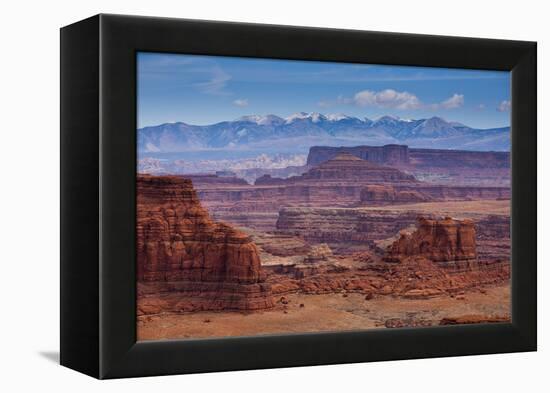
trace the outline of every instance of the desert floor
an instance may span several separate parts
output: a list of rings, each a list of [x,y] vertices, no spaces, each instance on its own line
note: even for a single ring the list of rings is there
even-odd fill
[[[279,298],[275,307],[267,311],[245,313],[239,312],[200,312],[176,314],[159,314],[138,317],[138,340],[182,339],[261,335],[294,333],[359,330],[377,328],[385,328],[385,321],[395,318],[421,321],[437,325],[442,318],[474,314],[489,315],[510,315],[510,287],[508,283],[503,285],[466,292],[464,296],[452,297],[448,296],[417,300],[398,298],[386,296],[365,300],[365,295],[357,293],[341,294],[289,294],[284,296],[286,304],[282,304]]]

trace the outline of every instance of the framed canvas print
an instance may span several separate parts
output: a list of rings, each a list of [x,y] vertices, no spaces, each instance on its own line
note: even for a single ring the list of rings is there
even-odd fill
[[[98,378],[107,378],[526,351],[536,350],[536,43],[528,42],[429,36],[107,15],[99,15],[61,29],[61,364]]]

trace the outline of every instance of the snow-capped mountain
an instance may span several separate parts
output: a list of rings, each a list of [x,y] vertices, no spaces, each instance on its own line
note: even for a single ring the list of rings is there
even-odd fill
[[[278,125],[283,124],[285,120],[275,115],[247,115],[249,116],[244,116],[238,119],[237,120],[237,121],[246,122],[250,122],[255,123],[259,125]]]
[[[373,120],[338,114],[325,115],[320,113],[310,113],[300,112],[284,118],[273,115],[254,115],[244,116],[232,121],[227,121],[205,126],[190,125],[182,122],[164,124],[138,129],[138,148],[140,152],[177,152],[207,150],[211,149],[270,150],[286,153],[307,151],[310,146],[326,144],[336,146],[347,146],[363,144],[380,145],[392,143],[406,144],[412,147],[476,150],[490,150],[505,151],[510,149],[510,131],[509,127],[482,130],[469,127],[460,123],[447,121],[439,117],[415,120],[386,116]]]

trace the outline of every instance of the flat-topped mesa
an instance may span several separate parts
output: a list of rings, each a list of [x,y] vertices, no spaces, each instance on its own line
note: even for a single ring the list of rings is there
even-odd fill
[[[388,262],[400,262],[411,257],[423,257],[442,267],[463,270],[475,269],[477,265],[476,234],[474,222],[468,219],[458,220],[447,217],[441,220],[435,220],[418,217],[417,226],[414,232],[402,232],[397,240],[388,247],[384,259]]]
[[[382,184],[386,183],[393,184],[414,184],[418,183],[414,176],[401,171],[395,168],[380,165],[357,157],[347,152],[341,152],[332,158],[311,169],[302,175],[291,177],[287,179],[276,179],[266,176],[257,179],[255,185],[280,185],[303,184],[314,184],[318,185],[340,183],[349,183],[353,186],[357,186],[357,182],[364,184]]]
[[[405,145],[362,146],[344,146],[340,147],[320,146],[311,146],[307,159],[307,164],[311,167],[320,164],[333,158],[341,152],[347,152],[359,158],[382,165],[396,167],[413,175],[419,180],[434,184],[444,184],[454,186],[460,185],[479,186],[501,186],[510,187],[510,153],[503,151],[473,151],[442,149],[410,148]]]
[[[347,152],[359,158],[380,164],[401,167],[410,165],[417,167],[484,168],[510,168],[510,153],[493,151],[474,151],[443,149],[410,148],[406,145],[389,144],[382,146],[369,146],[365,145],[346,147],[314,146],[310,148],[307,160],[307,165],[318,165],[333,158],[340,153]]]
[[[341,153],[349,153],[361,159],[370,161],[374,163],[386,165],[405,165],[409,163],[409,150],[407,145],[401,145],[392,144],[381,146],[365,146],[343,147],[315,146],[310,148],[307,160],[307,165],[318,165],[333,158]]]
[[[188,298],[194,309],[259,309],[273,306],[270,286],[264,282],[265,277],[262,271],[259,254],[255,245],[247,235],[226,224],[213,221],[201,204],[190,180],[172,176],[155,177],[151,176],[137,176],[137,263],[138,281],[150,287],[157,283],[156,287],[163,291],[176,291],[181,293],[182,300]],[[160,309],[155,312],[188,310],[188,305],[179,304],[177,309]]]
[[[359,158],[347,152],[341,152],[331,159],[306,172],[302,177],[305,180],[353,180],[366,181],[376,183],[383,183],[416,182],[414,176],[407,174],[395,168],[380,165],[376,163]]]

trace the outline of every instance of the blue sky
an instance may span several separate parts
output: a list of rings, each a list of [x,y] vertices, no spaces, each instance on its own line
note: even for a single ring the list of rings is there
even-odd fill
[[[419,67],[413,67],[282,60],[152,53],[140,52],[138,56],[138,127],[179,121],[199,125],[211,124],[252,114],[273,114],[283,117],[299,112],[339,113],[373,119],[386,115],[415,119],[438,116],[450,121],[457,121],[473,127],[486,128],[506,126],[510,125],[510,76],[509,72]]]

